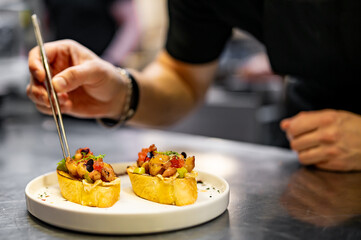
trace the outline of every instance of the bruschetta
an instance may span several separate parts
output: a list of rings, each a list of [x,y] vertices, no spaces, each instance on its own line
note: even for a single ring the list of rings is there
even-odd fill
[[[138,159],[135,165],[126,168],[131,182],[134,193],[140,197],[157,203],[175,205],[180,206],[192,204],[197,200],[197,183],[196,181],[197,173],[193,170],[195,166],[195,156],[187,156],[185,152],[180,153],[172,151],[161,152],[157,151],[157,147],[153,144],[148,148],[143,148],[141,152],[138,153]]]
[[[118,201],[120,193],[120,179],[115,174],[111,165],[103,161],[104,155],[94,156],[89,148],[79,148],[76,152],[74,156],[64,159],[58,163],[57,174],[61,194],[66,200],[86,206],[98,207],[103,208],[110,207]]]

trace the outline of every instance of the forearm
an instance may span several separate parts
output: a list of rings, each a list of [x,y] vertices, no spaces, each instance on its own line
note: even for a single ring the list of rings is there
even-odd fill
[[[158,63],[154,63],[147,68],[144,72],[134,75],[139,84],[139,91],[140,95],[138,108],[136,113],[130,124],[140,125],[155,126],[167,125],[177,121],[190,111],[196,104],[196,102],[187,86],[173,73],[161,67]]]

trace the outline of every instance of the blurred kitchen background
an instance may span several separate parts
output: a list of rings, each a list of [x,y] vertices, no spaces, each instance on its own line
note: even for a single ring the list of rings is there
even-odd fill
[[[192,114],[176,125],[166,128],[166,130],[228,139],[253,143],[272,145],[273,141],[271,131],[276,123],[282,100],[282,94],[283,86],[281,77],[274,75],[270,72],[270,66],[263,46],[245,32],[235,29],[233,37],[221,57],[219,70],[217,76],[204,104]],[[48,0],[0,0],[0,136],[3,132],[1,125],[5,121],[21,122],[47,118],[36,111],[35,106],[26,98],[26,86],[29,80],[29,76],[27,64],[27,55],[29,50],[36,45],[30,17],[34,12],[40,17],[43,34],[46,41],[56,40],[56,34],[49,19],[52,17],[45,2],[55,2]],[[152,60],[163,45],[165,37],[167,25],[166,0],[133,0],[134,12],[133,16],[137,19],[135,37],[132,48],[117,65],[141,70],[145,66]],[[60,25],[60,29],[71,28],[69,24]],[[80,0],[64,1],[57,2],[81,2]]]

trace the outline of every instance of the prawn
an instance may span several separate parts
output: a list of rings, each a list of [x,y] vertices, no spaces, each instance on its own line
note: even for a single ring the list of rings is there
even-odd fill
[[[104,165],[101,171],[102,179],[106,181],[110,182],[116,179],[116,176],[112,167],[110,164],[104,162]]]

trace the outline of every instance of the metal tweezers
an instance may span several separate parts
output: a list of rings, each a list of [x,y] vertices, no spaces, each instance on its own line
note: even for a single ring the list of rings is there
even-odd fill
[[[64,158],[70,157],[70,153],[65,132],[63,123],[62,116],[60,109],[57,95],[53,87],[52,81],[52,77],[49,66],[43,42],[42,36],[40,30],[39,23],[36,14],[32,14],[32,20],[37,43],[39,47],[43,65],[46,73],[45,86],[47,91],[50,104],[53,116],[55,121],[62,150]]]

